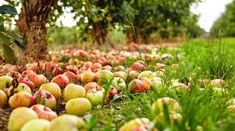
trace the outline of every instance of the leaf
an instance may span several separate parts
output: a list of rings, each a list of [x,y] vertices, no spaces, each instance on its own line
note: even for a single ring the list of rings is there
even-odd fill
[[[9,5],[4,5],[0,6],[0,14],[4,14],[2,15],[6,14],[17,15],[17,10],[13,7]]]
[[[9,46],[11,43],[10,39],[4,32],[0,31],[0,43],[4,44]]]
[[[8,33],[10,36],[12,40],[12,42],[13,42],[19,47],[22,49],[25,49],[24,41],[25,43],[24,39],[17,35],[16,33],[12,32],[8,32]]]
[[[16,58],[14,51],[10,48],[11,47],[7,45],[3,43],[2,42],[3,56],[7,62],[13,64],[15,62]]]

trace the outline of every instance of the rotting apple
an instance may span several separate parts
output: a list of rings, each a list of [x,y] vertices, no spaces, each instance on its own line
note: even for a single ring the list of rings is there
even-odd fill
[[[44,105],[38,104],[34,105],[30,108],[33,110],[37,113],[38,117],[38,118],[43,119],[45,119],[50,121],[56,118],[57,116],[56,112],[53,111],[48,107]]]
[[[130,67],[131,70],[134,70],[140,72],[144,71],[146,68],[146,67],[144,63],[145,62],[140,61],[142,62],[137,62],[133,63]]]
[[[80,118],[76,116],[72,115],[69,115],[65,114],[67,115],[62,115],[56,118],[52,121],[51,122],[51,123],[47,129],[47,131],[85,131],[87,130],[86,125],[83,119]]]
[[[47,127],[49,127],[50,123],[48,120],[42,119],[35,119],[33,120],[32,120],[28,122],[22,127],[20,131],[46,131]]]
[[[8,123],[8,130],[11,131],[18,131],[28,122],[34,119],[37,119],[38,117],[37,115],[32,109],[24,107],[20,107],[12,111],[12,114],[11,112],[10,117]]]
[[[91,110],[92,106],[90,102],[87,98],[74,98],[76,99],[72,99],[67,102],[65,108],[66,113],[79,116],[83,116],[84,115]]]
[[[71,99],[77,98],[81,98],[86,96],[86,91],[82,86],[71,83],[69,84],[65,87],[63,97],[65,102],[69,101]]]
[[[104,88],[103,88],[100,86],[95,82],[89,82],[91,83],[87,83],[84,87],[84,88],[86,91],[87,92],[90,90],[94,90],[98,91],[103,90],[104,92]]]
[[[130,89],[130,91],[135,92],[141,92],[146,91],[145,87],[144,86],[144,82],[138,79],[135,79],[131,81],[128,86],[128,89]]]
[[[61,74],[56,76],[50,81],[53,82],[59,85],[61,89],[63,89],[67,86],[65,85],[68,85],[70,81],[69,81],[68,77],[64,76],[66,75]]]
[[[9,104],[11,108],[24,107],[28,107],[32,105],[33,103],[34,105],[34,100],[31,94],[25,91],[21,91],[19,92],[18,92],[9,98]]]
[[[49,92],[45,90],[40,90],[36,92],[33,96],[33,98],[36,104],[41,104],[46,106],[52,109],[54,109],[56,106],[57,102],[55,97]]]
[[[62,92],[61,94],[61,90],[59,86],[60,85],[55,84],[57,83],[49,82],[51,83],[46,83],[41,85],[39,89],[40,90],[45,90],[49,92],[58,100],[61,96]]]

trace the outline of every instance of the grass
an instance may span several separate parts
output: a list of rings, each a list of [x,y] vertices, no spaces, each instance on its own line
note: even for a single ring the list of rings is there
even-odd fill
[[[226,102],[235,96],[234,70],[235,62],[234,56],[235,48],[235,39],[226,39],[221,41],[211,40],[197,40],[188,41],[176,50],[169,50],[163,49],[159,52],[167,52],[172,54],[175,56],[179,53],[185,54],[183,59],[173,59],[170,61],[159,61],[168,65],[165,76],[163,77],[164,81],[164,85],[160,88],[156,90],[152,90],[145,93],[133,94],[127,91],[122,94],[120,99],[119,99],[101,107],[95,107],[90,113],[97,118],[97,121],[93,121],[93,130],[98,130],[109,131],[118,130],[125,123],[133,119],[138,118],[145,117],[151,120],[155,120],[155,117],[151,111],[151,104],[159,98],[167,96],[176,99],[180,104],[182,109],[181,114],[183,118],[181,123],[171,127],[157,123],[154,124],[158,129],[163,130],[167,128],[171,130],[181,131],[188,130],[200,130],[201,126],[205,130],[209,131],[214,130],[235,130],[235,114],[229,113],[226,109]],[[226,80],[228,83],[227,92],[218,93],[211,88],[207,88],[203,91],[199,90],[198,79],[214,79],[216,78]],[[169,88],[171,79],[178,79],[184,82],[186,81],[190,81],[191,87],[191,93],[177,93],[176,91]],[[128,59],[125,63],[126,67],[135,61]],[[178,68],[174,68],[170,65],[176,63],[180,64]],[[149,63],[148,66],[149,66],[155,63]]]

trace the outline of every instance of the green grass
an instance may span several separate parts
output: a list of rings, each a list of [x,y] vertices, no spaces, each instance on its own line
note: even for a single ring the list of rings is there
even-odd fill
[[[182,108],[181,114],[183,118],[182,122],[172,127],[167,127],[167,125],[159,125],[159,123],[155,123],[155,125],[158,129],[163,130],[167,128],[178,131],[191,130],[199,130],[200,125],[205,131],[218,130],[222,131],[225,130],[235,130],[235,114],[228,113],[226,109],[226,102],[235,96],[234,70],[235,66],[235,39],[225,39],[221,41],[213,40],[197,40],[188,41],[176,50],[159,50],[162,52],[167,52],[172,54],[175,56],[179,53],[185,54],[183,60],[177,59],[173,59],[170,61],[159,61],[168,65],[165,76],[163,77],[164,81],[164,86],[156,90],[151,90],[145,93],[133,94],[128,91],[121,93],[121,98],[106,105],[94,108],[90,113],[97,117],[97,122],[93,121],[94,126],[92,130],[102,130],[107,131],[118,130],[125,123],[136,118],[145,117],[151,120],[155,120],[155,117],[151,111],[151,104],[159,98],[167,96],[176,99],[180,104]],[[199,90],[198,79],[213,79],[218,78],[226,80],[228,84],[227,92],[223,93],[217,93],[210,88],[207,88],[203,91]],[[176,91],[169,88],[171,79],[178,79],[184,82],[190,81],[191,85],[191,93],[177,93]],[[128,59],[125,63],[126,67],[135,61]],[[170,65],[177,63],[181,66],[174,68]],[[148,63],[149,66],[155,63]]]

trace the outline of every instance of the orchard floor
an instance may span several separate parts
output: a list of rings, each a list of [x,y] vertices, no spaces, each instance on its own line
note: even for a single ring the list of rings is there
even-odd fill
[[[157,89],[153,89],[142,93],[132,93],[129,91],[125,91],[120,93],[118,98],[105,105],[94,107],[92,109],[84,118],[89,122],[89,126],[94,130],[101,130],[108,131],[117,130],[126,123],[132,119],[144,117],[154,122],[155,117],[151,110],[151,104],[159,98],[167,96],[173,98],[179,102],[182,109],[180,113],[183,119],[180,124],[171,125],[154,123],[157,128],[160,130],[167,128],[171,128],[174,130],[199,130],[202,128],[207,131],[214,130],[235,130],[235,113],[227,111],[227,102],[231,99],[235,97],[235,39],[231,38],[219,40],[208,40],[202,39],[190,40],[181,45],[173,45],[166,44],[167,47],[158,49],[158,53],[163,54],[167,53],[173,56],[171,59],[161,60],[145,61],[148,70],[155,71],[155,67],[156,63],[162,63],[166,65],[165,69],[165,75],[161,77],[164,84]],[[215,91],[211,88],[206,88],[202,90],[198,81],[204,79],[210,80],[217,79],[224,79],[227,84],[223,91]],[[3,131],[7,130],[7,124],[9,116],[12,110],[8,107],[0,108],[0,130]],[[191,89],[190,93],[184,92],[179,93],[169,88],[172,80],[178,80],[182,83],[189,85]],[[60,102],[59,103],[55,111],[59,114],[64,114],[64,103]],[[130,59],[126,59],[123,65],[129,68],[131,64],[138,60]],[[171,65],[175,65],[178,64],[177,68]],[[127,79],[127,86],[129,82]]]

